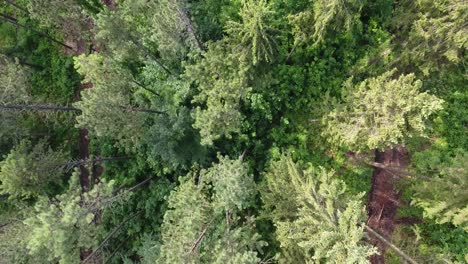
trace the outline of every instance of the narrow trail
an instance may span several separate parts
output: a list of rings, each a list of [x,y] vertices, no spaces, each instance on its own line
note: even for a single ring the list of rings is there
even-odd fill
[[[372,177],[372,185],[367,206],[368,212],[368,218],[367,225],[387,239],[391,237],[397,223],[395,218],[397,211],[401,204],[400,199],[400,195],[396,189],[395,184],[399,177],[390,171],[383,168],[375,168]],[[384,151],[375,151],[375,162],[383,164],[386,166],[398,167],[403,169],[407,167],[409,163],[409,155],[407,150],[401,146],[397,146],[392,149]],[[379,239],[370,233],[369,236],[373,245],[378,248],[380,255],[375,255],[370,258],[372,264],[384,264],[384,255],[389,245],[384,243]]]

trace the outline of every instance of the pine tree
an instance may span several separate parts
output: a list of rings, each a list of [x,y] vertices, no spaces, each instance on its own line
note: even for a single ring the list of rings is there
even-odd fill
[[[318,0],[313,2],[313,6],[312,10],[306,10],[289,16],[290,23],[293,27],[293,32],[295,36],[295,46],[311,40],[316,43],[323,42],[328,35],[332,32],[351,31],[354,25],[359,24],[360,13],[367,1],[363,0]]]
[[[85,20],[85,15],[80,5],[76,1],[70,0],[30,0],[28,3],[28,7],[29,15],[33,18],[39,20],[43,27],[54,28],[73,36],[79,36],[84,33],[86,18]]]
[[[241,55],[247,58],[255,65],[262,61],[269,62],[273,60],[274,47],[275,43],[273,36],[272,38],[273,29],[271,26],[272,17],[274,13],[268,4],[266,0],[260,0],[256,1],[252,0],[243,0],[240,15],[242,22],[228,21],[225,31],[229,34],[232,41],[239,42]]]
[[[11,198],[28,198],[41,196],[41,195],[54,193],[56,188],[60,186],[62,173],[60,167],[66,161],[66,154],[60,151],[53,151],[46,142],[42,141],[34,145],[28,140],[22,140],[19,144],[15,146],[0,164],[0,194],[9,194]]]
[[[224,136],[230,138],[234,132],[239,134],[243,117],[240,111],[240,103],[246,96],[250,90],[248,83],[248,73],[251,67],[244,61],[239,59],[237,55],[231,52],[230,45],[224,40],[214,43],[208,44],[208,51],[204,54],[204,58],[197,63],[186,67],[185,75],[188,80],[198,85],[200,93],[194,97],[193,102],[201,105],[196,108],[194,115],[195,121],[194,127],[200,130],[202,138],[202,144],[211,145],[213,141]]]
[[[197,185],[193,174],[189,174],[185,178],[181,178],[181,184],[171,194],[168,201],[169,208],[164,217],[160,244],[157,248],[158,256],[155,263],[259,263],[257,250],[265,245],[255,231],[254,220],[250,217],[245,217],[240,213],[247,207],[255,194],[255,187],[252,176],[248,172],[247,165],[240,160],[233,160],[219,156],[220,162],[207,169],[200,172]]]
[[[324,118],[327,127],[324,133],[331,142],[345,145],[355,151],[363,151],[376,148],[382,150],[400,144],[404,144],[407,138],[420,136],[424,136],[427,127],[426,122],[432,113],[442,109],[442,100],[425,92],[420,92],[422,82],[415,79],[414,74],[402,75],[395,79],[391,78],[395,74],[395,70],[391,70],[377,77],[366,80],[354,86],[351,79],[344,84],[343,103],[337,104],[334,110]]]
[[[456,65],[463,62],[468,40],[468,33],[466,29],[466,22],[468,19],[468,8],[464,0],[455,0],[449,1],[439,0],[435,1],[421,0],[413,3],[415,20],[411,21],[408,39],[403,44],[402,58],[404,63],[417,66],[426,76],[436,70],[441,70],[447,66]],[[404,16],[410,16],[403,9],[402,12]]]
[[[75,59],[76,67],[79,73],[85,77],[84,82],[92,82],[93,88],[82,91],[82,99],[74,105],[81,110],[81,115],[77,117],[78,126],[86,128],[92,131],[98,136],[104,136],[112,138],[118,141],[121,146],[129,146],[134,145],[141,140],[144,132],[144,127],[143,123],[148,115],[159,115],[164,113],[160,111],[137,106],[134,97],[134,90],[141,88],[133,79],[130,73],[117,65],[116,62],[110,60],[99,55],[92,54],[87,56],[81,55]]]
[[[48,261],[53,262],[66,264],[77,263],[81,263],[80,256],[81,250],[91,248],[97,246],[97,241],[96,234],[98,230],[98,226],[92,223],[96,220],[97,208],[100,208],[102,199],[109,196],[112,191],[112,182],[98,184],[90,191],[82,194],[78,179],[77,170],[71,178],[69,190],[63,194],[57,196],[52,200],[42,197],[36,204],[34,210],[35,214],[24,221],[30,231],[27,242],[27,248],[30,254]]]
[[[361,202],[362,194],[357,196],[350,196],[346,194],[346,187],[344,183],[334,178],[334,171],[328,172],[324,169],[311,167],[304,171],[300,170],[289,157],[283,155],[280,160],[274,163],[266,176],[266,184],[263,197],[266,209],[277,228],[277,238],[281,244],[283,254],[279,259],[286,264],[294,260],[309,263],[321,262],[334,263],[368,263],[368,257],[376,253],[376,249],[363,242],[364,232],[365,209]],[[284,200],[278,200],[277,197],[289,197]]]
[[[5,56],[0,56],[0,106],[5,106],[21,104],[22,105],[31,103],[33,99],[30,94],[30,90],[31,86],[29,80],[29,72],[16,61],[12,61]],[[2,124],[0,127],[0,137],[2,140],[9,139],[20,136],[26,132],[24,128],[20,126],[21,122],[20,121],[23,114],[15,112],[0,110],[0,119],[2,120]]]
[[[190,50],[201,51],[204,47],[196,33],[196,27],[192,21],[188,13],[188,4],[186,0],[160,0],[155,3],[154,14],[151,20],[151,28],[153,33],[150,38],[157,44],[159,51],[166,60],[184,60],[186,55]]]
[[[468,172],[466,166],[468,163],[468,153],[462,153],[452,159],[450,163],[440,166],[440,175],[429,180],[418,183],[414,185],[415,194],[413,200],[413,204],[423,208],[425,217],[436,219],[437,223],[451,223],[468,231],[468,196],[465,194],[468,187]]]

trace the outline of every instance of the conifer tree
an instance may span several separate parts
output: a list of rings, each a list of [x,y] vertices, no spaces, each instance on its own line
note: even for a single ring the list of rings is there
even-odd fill
[[[231,160],[226,157],[219,157],[220,162],[207,169],[200,172],[197,185],[192,174],[187,175],[185,179],[181,178],[181,185],[172,192],[168,200],[169,208],[164,217],[164,222],[162,226],[161,243],[157,248],[158,256],[155,263],[259,263],[257,250],[266,244],[260,240],[260,236],[255,231],[254,220],[250,217],[245,217],[240,213],[249,206],[255,192],[255,187],[252,176],[248,172],[247,165],[240,160]]]
[[[284,263],[289,263],[293,260],[308,263],[322,262],[333,263],[368,263],[368,257],[376,253],[376,249],[364,242],[364,222],[366,214],[365,209],[360,201],[363,195],[351,196],[346,194],[346,184],[334,178],[334,171],[329,172],[322,168],[310,168],[304,171],[300,170],[288,156],[282,156],[280,160],[275,162],[266,176],[266,184],[263,197],[266,209],[277,229],[277,238],[281,244],[283,254],[279,259]],[[279,200],[278,197],[286,197],[286,200]]]
[[[227,41],[223,40],[216,43],[212,43],[208,45],[208,51],[204,54],[204,58],[197,63],[186,67],[186,77],[189,81],[199,85],[200,93],[194,97],[193,102],[201,105],[196,108],[194,115],[195,120],[194,127],[200,129],[200,133],[202,137],[202,144],[211,145],[213,141],[223,136],[230,138],[233,133],[240,132],[241,124],[243,118],[240,112],[240,103],[246,96],[250,90],[248,83],[248,73],[251,67],[243,60],[239,60],[239,57],[231,52],[230,45]]]
[[[466,23],[468,19],[468,8],[465,1],[461,0],[454,0],[450,1],[438,0],[434,1],[423,0],[410,3],[414,5],[415,18],[410,25],[410,29],[408,38],[403,44],[403,61],[408,64],[416,65],[425,75],[429,75],[431,72],[445,68],[451,65],[456,65],[464,60],[468,41],[468,35]],[[408,16],[406,10],[402,10],[402,15]]]
[[[253,65],[255,65],[262,61],[269,62],[273,61],[273,55],[275,42],[272,36],[273,30],[270,22],[274,13],[269,6],[266,0],[260,0],[256,1],[252,0],[243,0],[240,15],[242,22],[228,21],[225,31],[229,34],[232,41],[239,42],[240,48],[240,53],[251,61]]]
[[[350,31],[354,25],[359,24],[360,12],[367,1],[363,0],[318,0],[313,2],[313,9],[302,11],[289,17],[290,22],[293,27],[293,32],[295,36],[295,45],[298,45],[310,40],[314,41],[316,43],[323,42],[329,33],[332,32]]]
[[[103,56],[93,54],[86,56],[82,55],[76,58],[76,67],[79,73],[85,77],[84,82],[92,82],[93,88],[82,91],[82,100],[74,104],[81,110],[81,115],[77,117],[78,126],[89,129],[94,132],[98,136],[105,136],[116,139],[123,146],[129,146],[141,140],[143,132],[145,118],[149,115],[154,115],[165,114],[160,111],[137,106],[133,94],[135,89],[140,89],[136,82],[134,82],[130,73]]]
[[[444,164],[440,170],[440,175],[429,180],[418,183],[414,185],[415,194],[413,200],[415,205],[423,208],[425,217],[434,218],[439,223],[451,223],[468,231],[468,196],[465,194],[468,187],[468,174],[466,164],[468,164],[468,154],[462,153],[452,159],[449,164]]]
[[[102,199],[109,196],[112,191],[112,182],[98,184],[93,189],[86,193],[82,193],[78,178],[78,173],[77,170],[71,178],[69,190],[63,194],[57,196],[52,200],[42,197],[36,204],[34,210],[35,214],[31,216],[24,221],[30,231],[27,242],[27,248],[30,254],[41,258],[49,262],[55,262],[63,264],[80,263],[80,256],[81,250],[91,248],[97,246],[97,236],[98,226],[92,223],[96,220],[96,208],[100,208]]]
[[[154,8],[155,12],[151,20],[152,35],[151,38],[157,44],[159,52],[161,53],[163,57],[169,60],[184,60],[184,58],[190,50],[196,50],[201,51],[204,47],[197,35],[195,24],[192,21],[188,13],[188,4],[186,0],[161,0],[156,2]]]
[[[60,187],[62,171],[61,173],[60,166],[66,161],[66,154],[60,151],[54,151],[48,146],[47,142],[42,141],[34,145],[28,140],[22,140],[19,144],[15,146],[0,164],[0,194],[9,194],[11,198],[34,198],[46,194],[50,194],[55,192],[54,188]]]
[[[85,23],[86,21],[84,12],[77,1],[69,0],[30,0],[28,3],[28,10],[31,17],[32,18],[39,20],[44,27],[53,28],[58,29],[72,36],[79,36],[80,34],[84,34]]]
[[[402,75],[395,79],[391,78],[395,74],[395,70],[391,70],[377,77],[366,80],[354,86],[351,79],[344,83],[343,103],[337,104],[335,108],[325,119],[327,128],[325,133],[331,142],[345,145],[355,151],[364,151],[376,148],[382,150],[398,144],[404,144],[407,138],[418,136],[424,136],[427,128],[426,122],[432,113],[442,109],[442,100],[425,92],[420,92],[422,82],[415,79],[414,74]]]
[[[32,103],[33,99],[30,94],[30,90],[31,86],[29,80],[29,72],[16,61],[13,61],[4,56],[0,56],[0,106],[18,105],[18,104],[22,105]],[[24,133],[23,128],[19,126],[22,114],[16,112],[0,110],[0,119],[2,120],[2,124],[0,127],[0,138],[3,140],[22,135]]]

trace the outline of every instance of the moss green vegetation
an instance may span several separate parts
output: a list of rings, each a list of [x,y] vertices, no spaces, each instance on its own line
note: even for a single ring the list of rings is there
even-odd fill
[[[7,0],[0,2],[0,263],[233,263],[468,263],[468,95],[467,82],[468,4],[462,0],[375,0],[59,0]],[[371,212],[374,204],[384,205],[381,212]],[[399,150],[409,156],[387,155]]]

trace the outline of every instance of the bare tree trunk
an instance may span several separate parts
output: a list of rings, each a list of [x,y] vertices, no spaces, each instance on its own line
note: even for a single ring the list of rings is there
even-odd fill
[[[187,30],[188,32],[192,37],[194,39],[198,49],[201,51],[204,50],[204,46],[196,34],[196,33],[190,18],[185,8],[178,8],[177,7],[179,14],[186,25]]]
[[[51,37],[46,34],[39,31],[28,26],[21,24],[14,18],[5,14],[1,13],[0,12],[0,17],[5,21],[18,27],[21,27],[31,31],[39,35],[40,36],[71,50],[74,48],[62,42]]]
[[[77,108],[64,106],[54,106],[34,105],[1,105],[0,103],[0,110],[21,111],[27,111],[25,110],[34,111],[60,111],[77,112],[81,112],[81,110]]]
[[[24,12],[29,14],[29,11],[25,8],[21,6],[10,0],[4,0],[6,3],[12,6],[13,6],[18,9]]]

